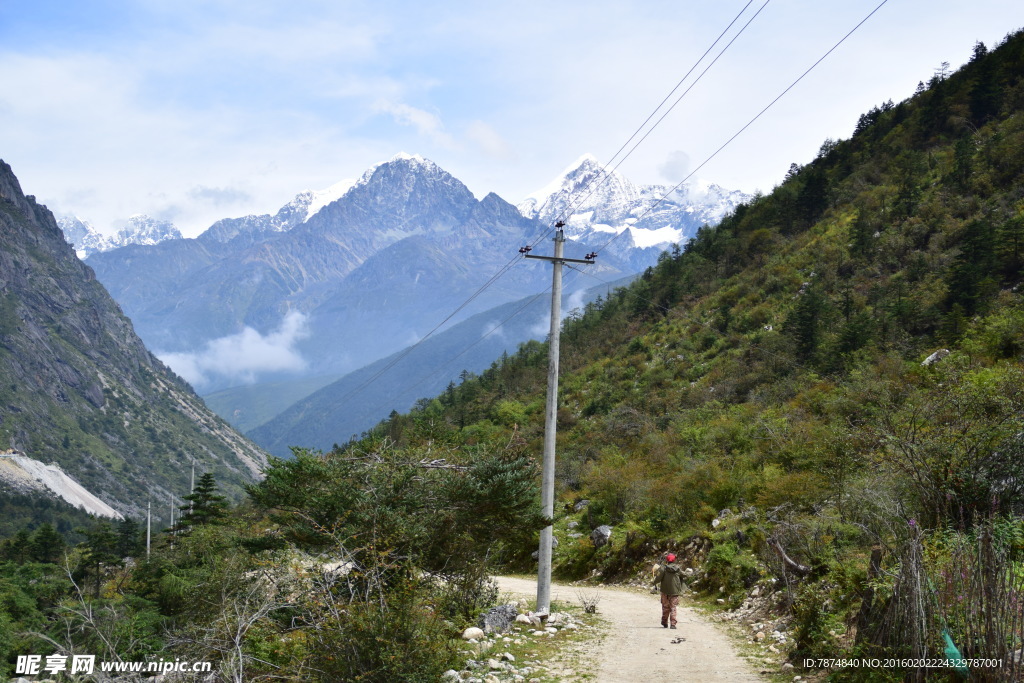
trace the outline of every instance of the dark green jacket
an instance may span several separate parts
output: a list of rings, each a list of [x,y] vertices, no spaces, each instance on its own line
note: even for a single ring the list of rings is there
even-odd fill
[[[674,564],[669,564],[659,569],[654,579],[654,585],[658,587],[661,593],[671,596],[677,595],[681,595],[683,591],[683,585],[679,567]]]

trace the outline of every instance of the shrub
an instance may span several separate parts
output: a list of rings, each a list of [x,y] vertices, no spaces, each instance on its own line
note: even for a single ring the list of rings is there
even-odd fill
[[[760,575],[755,559],[749,554],[741,550],[735,542],[729,541],[714,545],[708,555],[705,564],[705,582],[714,590],[724,586],[726,594],[731,594],[750,587],[757,581]]]

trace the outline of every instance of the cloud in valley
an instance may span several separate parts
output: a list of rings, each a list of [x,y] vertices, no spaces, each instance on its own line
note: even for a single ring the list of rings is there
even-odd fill
[[[307,365],[296,347],[297,342],[309,335],[307,315],[293,311],[286,315],[278,329],[265,335],[250,327],[245,327],[241,332],[206,342],[202,350],[195,352],[166,352],[157,354],[161,360],[197,389],[209,384],[214,378],[231,380],[240,384],[252,384],[264,373],[302,370]]]

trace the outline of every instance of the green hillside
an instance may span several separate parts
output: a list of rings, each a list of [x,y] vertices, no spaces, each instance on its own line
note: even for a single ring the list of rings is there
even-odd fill
[[[904,465],[894,443],[913,420],[929,418],[929,434],[953,425],[946,410],[982,411],[985,423],[1005,413],[1004,429],[1012,433],[1024,332],[1020,283],[1024,261],[1024,80],[1024,36],[1017,34],[992,54],[979,44],[974,60],[951,78],[933,81],[916,96],[895,106],[890,102],[863,115],[851,140],[825,142],[818,157],[802,167],[794,163],[781,186],[739,209],[715,228],[704,228],[686,249],[667,253],[633,285],[587,307],[585,314],[564,325],[560,406],[560,480],[566,497],[586,495],[599,504],[608,521],[661,520],[663,530],[710,520],[718,509],[744,501],[765,508],[785,502],[809,509],[846,491],[853,478]],[[413,414],[381,425],[377,431],[400,435],[406,421],[432,415],[457,429],[468,442],[506,438],[515,425],[521,435],[540,441],[546,356],[540,345],[532,345]],[[1013,473],[989,471],[954,461],[922,478],[913,503],[936,522],[955,509],[987,511],[993,496],[1014,501]],[[925,357],[944,347],[953,353],[939,362],[924,367]]]
[[[607,578],[622,576],[663,549],[676,549],[699,567],[700,586],[737,606],[754,583],[771,579],[788,588],[782,601],[796,620],[796,654],[825,656],[837,648],[819,640],[827,629],[847,636],[849,648],[889,648],[914,653],[938,638],[936,623],[973,623],[940,595],[921,609],[930,630],[913,644],[900,624],[914,622],[898,576],[913,555],[930,554],[922,570],[937,584],[946,566],[972,555],[978,572],[1009,572],[1024,551],[1024,358],[1024,304],[1020,290],[1024,251],[1024,35],[1017,32],[992,52],[979,43],[969,64],[949,78],[935,77],[906,102],[885,103],[862,116],[850,140],[826,141],[814,161],[791,167],[783,183],[664,258],[636,282],[564,325],[556,485],[567,512],[556,520],[556,571],[573,578],[598,570]],[[402,441],[426,425],[468,445],[504,443],[517,434],[540,457],[547,348],[534,344],[413,412],[381,424],[372,435]],[[872,545],[881,545],[889,599],[873,603],[863,593]],[[584,535],[566,543],[564,522],[616,526],[613,548],[594,549]],[[996,549],[985,565],[969,548],[995,539]],[[582,499],[590,501],[581,513],[568,512]],[[853,618],[864,613],[859,633]]]

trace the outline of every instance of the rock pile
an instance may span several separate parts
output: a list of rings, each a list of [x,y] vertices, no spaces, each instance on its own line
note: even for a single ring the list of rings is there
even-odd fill
[[[482,628],[472,627],[465,630],[461,636],[468,646],[463,652],[470,656],[465,671],[448,670],[441,679],[445,682],[486,683],[533,683],[541,680],[538,676],[546,675],[548,668],[536,660],[524,659],[520,662],[508,649],[513,646],[528,646],[543,639],[557,638],[559,634],[592,627],[580,623],[569,613],[553,612],[546,616],[526,611],[524,603],[497,606],[481,617]]]
[[[766,664],[779,665],[780,655],[784,656],[793,647],[793,638],[791,634],[791,624],[788,618],[774,616],[774,607],[778,597],[774,592],[774,585],[755,585],[738,608],[714,615],[719,621],[735,623],[747,632],[747,641],[761,646],[764,651]]]

